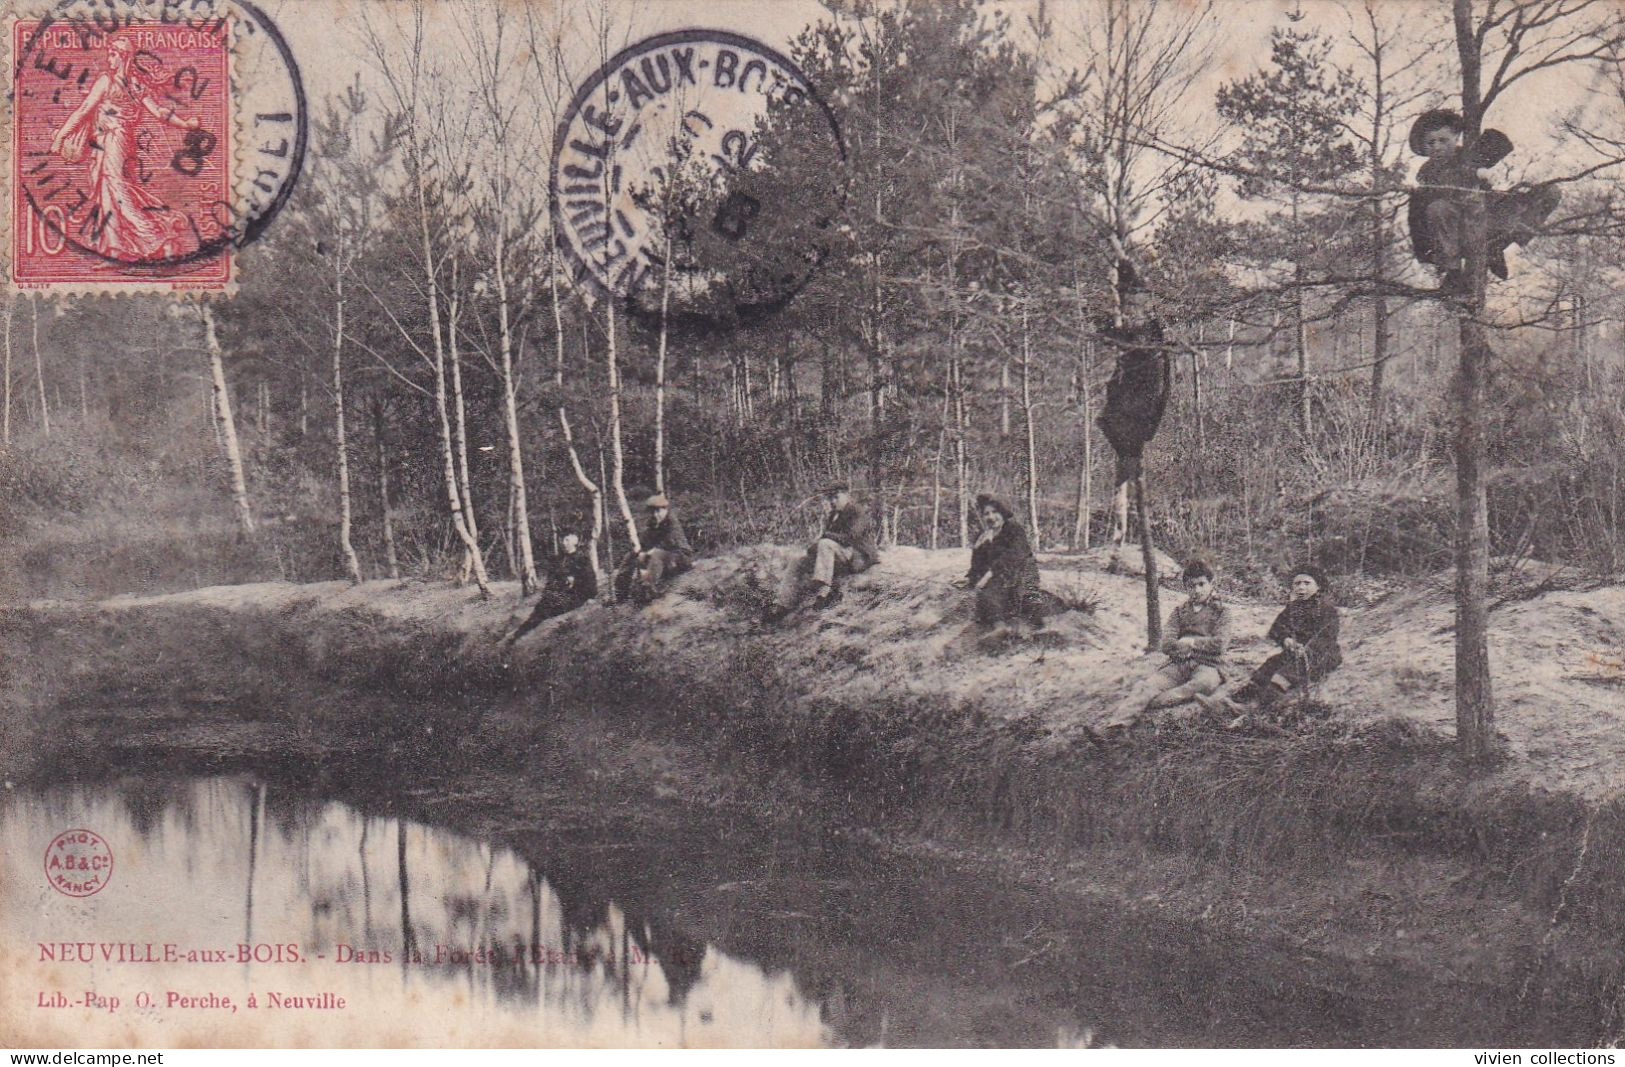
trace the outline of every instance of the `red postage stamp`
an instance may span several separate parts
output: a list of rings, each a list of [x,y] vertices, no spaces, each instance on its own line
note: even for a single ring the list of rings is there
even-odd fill
[[[11,25],[14,87],[11,228],[13,283],[27,289],[153,287],[195,289],[227,288],[232,272],[232,116],[230,22],[223,18],[201,26],[131,20],[105,32],[93,24],[20,19]]]

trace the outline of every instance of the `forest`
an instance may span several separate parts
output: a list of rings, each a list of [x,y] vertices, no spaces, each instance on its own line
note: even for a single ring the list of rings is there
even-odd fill
[[[1233,589],[1272,597],[1297,561],[1326,567],[1348,600],[1454,574],[1463,737],[1488,736],[1490,707],[1482,628],[1492,580],[1541,560],[1548,582],[1611,580],[1624,554],[1625,310],[1619,287],[1625,225],[1625,23],[1612,0],[1318,1],[1293,7],[1137,0],[1004,4],[975,0],[827,0],[821,16],[773,45],[792,60],[827,105],[839,134],[838,188],[804,284],[772,308],[748,314],[657,275],[637,300],[604,299],[563,254],[548,162],[576,85],[643,35],[621,7],[505,2],[449,27],[431,4],[374,6],[350,28],[366,66],[312,91],[309,152],[294,198],[262,238],[239,251],[237,291],[228,299],[80,298],[13,292],[5,304],[0,587],[20,597],[94,596],[259,580],[422,579],[536,587],[540,558],[575,530],[605,568],[628,549],[643,494],[668,493],[699,551],[805,539],[820,520],[820,486],[847,478],[881,521],[882,545],[968,547],[977,492],[1009,500],[1041,553],[1087,549],[1112,536],[1113,458],[1095,423],[1115,358],[1101,327],[1116,316],[1119,263],[1131,261],[1151,292],[1173,365],[1172,399],[1144,466],[1146,532],[1170,556],[1209,558]],[[1517,146],[1491,183],[1553,182],[1563,199],[1542,235],[1512,253],[1509,281],[1482,278],[1455,300],[1413,256],[1405,212],[1417,162],[1406,133],[1422,111],[1459,109],[1471,128],[1507,128]],[[828,145],[771,116],[754,132],[759,152],[733,180],[829,195]],[[669,264],[712,254],[694,239],[728,191],[677,173],[658,191]],[[763,218],[762,246],[796,237]]]

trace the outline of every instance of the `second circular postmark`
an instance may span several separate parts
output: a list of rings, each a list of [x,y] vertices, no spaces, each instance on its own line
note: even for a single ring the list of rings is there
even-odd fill
[[[576,279],[596,293],[623,300],[636,312],[664,308],[709,319],[733,319],[780,308],[797,294],[829,253],[847,191],[846,150],[834,113],[802,71],[776,49],[735,32],[695,29],[661,34],[636,43],[613,56],[579,86],[555,134],[550,178],[556,239],[571,261]]]
[[[108,883],[113,873],[113,857],[108,842],[97,833],[88,829],[76,828],[59,833],[48,845],[44,857],[44,866],[47,882],[62,895],[74,897],[88,897],[100,892]]]
[[[308,132],[306,100],[298,64],[276,25],[254,3],[243,0],[56,0],[11,24],[13,128],[13,279],[27,287],[157,280],[189,288],[223,287],[231,279],[232,253],[261,235],[290,197],[302,169]]]

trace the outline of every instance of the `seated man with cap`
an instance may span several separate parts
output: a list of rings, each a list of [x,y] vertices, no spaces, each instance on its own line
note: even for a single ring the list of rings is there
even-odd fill
[[[814,605],[827,604],[835,597],[837,579],[842,575],[861,573],[879,561],[873,520],[865,508],[852,499],[849,485],[844,482],[832,482],[826,486],[824,496],[828,506],[822,531],[813,545],[785,572],[773,604],[764,615],[767,622],[778,621],[800,605],[806,579],[811,576]]]
[[[648,521],[640,534],[641,550],[628,553],[619,566],[614,577],[614,589],[617,600],[631,596],[640,603],[649,603],[663,592],[663,579],[686,572],[692,565],[693,551],[675,514],[671,511],[670,502],[664,494],[657,493],[643,502],[648,514]]]

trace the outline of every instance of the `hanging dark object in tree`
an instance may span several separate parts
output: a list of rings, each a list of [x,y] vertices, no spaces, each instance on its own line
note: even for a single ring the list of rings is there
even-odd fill
[[[1155,436],[1166,408],[1171,387],[1171,365],[1161,323],[1148,314],[1148,294],[1139,284],[1131,267],[1126,263],[1119,266],[1119,285],[1124,307],[1123,324],[1103,323],[1098,331],[1116,353],[1114,372],[1106,387],[1104,405],[1097,422],[1117,458],[1114,485],[1120,486],[1139,477],[1144,448]]]
[[[1141,535],[1147,605],[1147,648],[1155,648],[1160,641],[1160,611],[1156,564],[1142,462],[1144,447],[1154,438],[1166,408],[1171,386],[1171,364],[1162,326],[1151,313],[1150,294],[1141,284],[1130,262],[1121,259],[1116,272],[1121,314],[1118,321],[1100,324],[1098,331],[1116,352],[1114,372],[1107,386],[1103,410],[1097,421],[1116,455],[1112,562],[1107,569],[1115,571],[1123,543],[1127,537],[1129,484],[1133,484]]]

